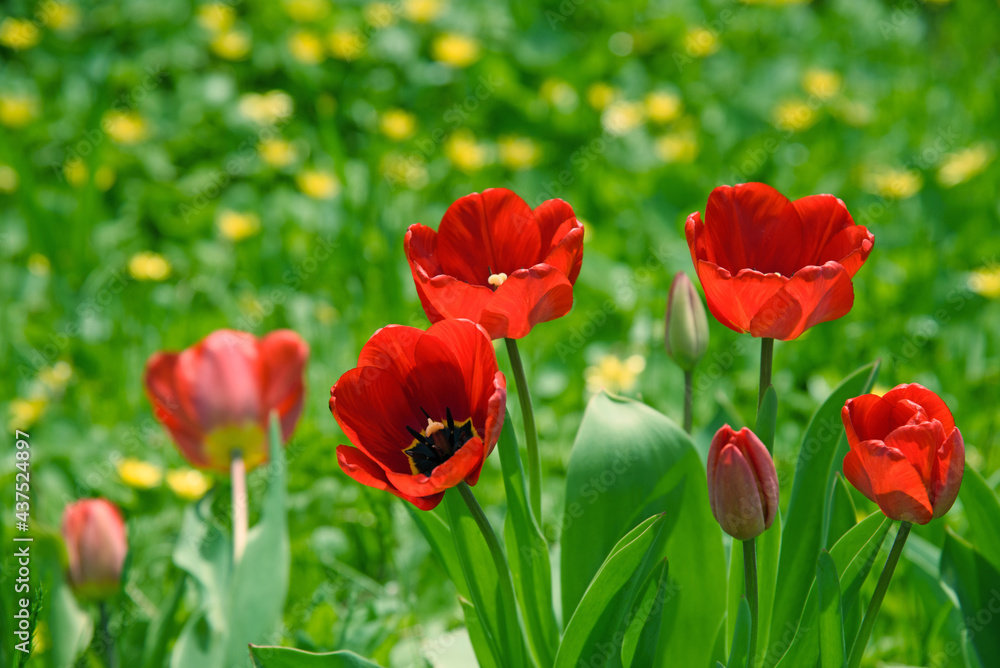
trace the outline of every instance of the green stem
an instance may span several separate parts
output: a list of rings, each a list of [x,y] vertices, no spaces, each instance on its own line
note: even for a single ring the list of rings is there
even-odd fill
[[[246,472],[245,463],[240,450],[233,450],[231,456],[232,517],[233,531],[233,560],[234,566],[240,563],[246,545],[248,529],[248,500],[246,488]]]
[[[754,668],[755,664],[756,649],[758,630],[758,594],[755,538],[743,541],[744,570],[745,592],[750,611],[750,618],[751,628],[747,659],[747,668]]]
[[[110,631],[110,616],[108,612],[106,603],[103,601],[99,603],[100,631],[102,646],[102,650],[107,668],[118,668],[118,660],[115,648],[115,643]]]
[[[515,339],[506,338],[505,341],[516,384],[524,426],[528,460],[527,464],[531,505],[540,527],[542,523],[541,492],[541,467],[537,433],[530,395],[523,365]]]
[[[693,393],[693,371],[684,371],[684,384],[685,388],[684,397],[684,421],[683,423],[685,432],[690,435],[692,431],[693,417],[692,413]]]
[[[762,338],[761,343],[761,356],[760,375],[758,399],[758,412],[767,388],[771,385],[773,358],[773,352],[774,338]]]
[[[893,545],[877,584],[853,647],[848,664],[848,668],[859,668],[862,659],[890,581],[903,549],[904,544],[913,526],[910,522],[902,521]]]

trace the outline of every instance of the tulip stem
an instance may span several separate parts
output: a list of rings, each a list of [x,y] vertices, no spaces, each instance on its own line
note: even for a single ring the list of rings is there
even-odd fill
[[[693,371],[686,370],[684,373],[684,385],[685,389],[684,398],[684,411],[683,424],[685,432],[690,435],[692,431],[693,419],[693,409],[692,405],[693,401]]]
[[[527,450],[527,464],[531,505],[540,527],[542,522],[541,491],[541,467],[537,433],[531,400],[524,369],[517,345],[516,340],[507,337],[505,341],[516,384],[518,397],[524,423],[525,439]]]
[[[902,521],[894,542],[864,617],[852,650],[848,664],[848,668],[859,668],[862,659],[890,581],[903,549],[904,544],[913,526],[910,522]]]
[[[754,668],[758,630],[758,595],[755,538],[742,541],[743,542],[745,592],[750,611],[750,622],[751,626],[747,660],[747,668]]]
[[[758,399],[758,412],[760,409],[766,389],[771,385],[773,358],[773,354],[774,338],[762,338],[761,343],[761,352],[760,375]]]
[[[241,450],[233,450],[231,457],[232,514],[233,534],[233,552],[234,566],[239,564],[243,555],[246,546],[248,527],[248,517],[245,462]]]
[[[116,652],[114,639],[110,632],[110,616],[108,611],[106,602],[102,601],[99,604],[100,631],[102,647],[102,651],[108,668],[118,668],[118,660]]]

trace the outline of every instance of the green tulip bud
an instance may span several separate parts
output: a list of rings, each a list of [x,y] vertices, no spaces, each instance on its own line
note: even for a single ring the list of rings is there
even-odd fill
[[[684,272],[678,272],[674,278],[670,290],[666,314],[666,325],[665,342],[666,352],[677,365],[685,371],[691,371],[704,355],[707,349],[709,336],[707,316],[699,294]]]

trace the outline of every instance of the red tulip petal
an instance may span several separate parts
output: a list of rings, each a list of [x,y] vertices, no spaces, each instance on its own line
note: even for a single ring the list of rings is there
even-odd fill
[[[866,497],[875,504],[877,502],[872,484],[867,473],[862,465],[861,460],[853,448],[845,455],[843,462],[843,472],[848,481]]]
[[[853,448],[862,441],[871,440],[883,440],[893,430],[894,426],[890,419],[892,410],[892,406],[883,398],[873,394],[869,394],[849,399],[842,411],[842,415],[849,442]]]
[[[468,284],[450,276],[440,275],[428,280],[417,279],[416,284],[418,295],[429,319],[434,322],[446,319],[468,319],[474,321],[480,321],[484,309],[495,293],[488,287]]]
[[[303,376],[304,369],[309,353],[308,345],[295,333],[289,330],[279,330],[266,335],[259,343],[259,353],[263,390],[263,408],[265,421],[270,410],[277,410],[281,419],[283,439],[287,442],[291,436],[302,410],[304,393]]]
[[[782,261],[775,239],[784,236],[787,231],[783,229],[782,213],[789,200],[780,193],[764,183],[748,183],[735,186],[720,186],[713,190],[707,203],[704,233],[707,253],[702,259],[710,261],[734,273],[749,267],[764,273],[769,273],[781,270],[771,265]]]
[[[919,424],[901,426],[892,431],[884,440],[886,446],[897,450],[902,453],[918,473],[928,491],[931,483],[934,463],[937,457],[938,449],[945,439],[946,435],[941,423],[936,420]]]
[[[256,338],[247,333],[230,330],[217,330],[196,345],[179,354],[176,371],[176,385],[179,398],[187,413],[193,417],[204,431],[208,432],[219,426],[260,423],[262,395],[259,372],[260,366]]]
[[[886,515],[893,519],[925,524],[932,518],[933,513],[924,482],[914,467],[899,450],[889,447],[878,441],[865,441],[852,451],[858,458],[861,466],[866,472],[870,482],[875,501]]]
[[[885,394],[884,399],[891,404],[905,399],[912,401],[923,408],[929,420],[938,420],[942,425],[946,433],[950,433],[955,426],[954,418],[944,401],[935,393],[922,385],[911,383],[897,386]]]
[[[769,451],[759,438],[748,428],[744,427],[738,434],[738,442],[741,446],[740,449],[749,463],[757,481],[764,513],[765,529],[770,527],[776,515],[779,504],[779,489],[775,465]]]
[[[387,480],[403,493],[415,497],[424,497],[443,492],[466,479],[473,485],[478,479],[478,475],[484,459],[484,446],[482,441],[477,437],[469,440],[447,460],[435,468],[429,476],[424,474],[408,474],[386,471]]]
[[[844,266],[848,273],[852,278],[868,258],[874,242],[874,236],[863,226],[853,225],[842,229],[828,241],[818,255],[819,261],[815,264],[821,264],[827,261],[835,261]]]
[[[722,324],[738,332],[751,331],[751,323],[761,307],[783,288],[789,279],[776,274],[764,274],[746,268],[733,276],[725,269],[709,262],[701,261],[696,264],[698,274],[706,295],[706,300],[710,311]]]
[[[937,451],[934,463],[930,494],[934,511],[934,518],[941,517],[952,507],[958,495],[963,477],[965,465],[965,451],[962,437],[958,428],[953,428],[946,440]]]
[[[417,341],[425,332],[419,328],[396,325],[388,325],[376,331],[364,345],[358,359],[358,367],[370,366],[388,370],[397,380],[403,386],[415,368],[414,354]]]
[[[406,388],[410,403],[428,413],[433,420],[443,422],[449,409],[456,423],[463,422],[472,415],[467,386],[470,380],[464,374],[465,369],[459,355],[470,351],[473,336],[483,336],[478,327],[469,321],[446,320],[435,324],[417,341],[414,354],[416,371],[409,377]],[[426,418],[418,431],[427,425]],[[471,345],[465,346],[467,340]]]
[[[485,286],[491,273],[512,273],[518,269],[533,266],[541,256],[540,230],[531,210],[523,200],[510,190],[499,188],[468,195],[454,202],[445,213],[438,231],[438,255],[445,273],[467,283]]]
[[[408,229],[404,239],[404,250],[414,272],[419,268],[428,278],[436,276],[444,273],[438,257],[438,236],[436,231],[426,226],[419,224],[413,224]]]
[[[341,445],[337,447],[338,464],[345,473],[356,481],[373,488],[389,492],[413,504],[421,510],[431,510],[437,506],[443,497],[443,493],[434,494],[429,496],[417,497],[405,494],[396,488],[389,482],[383,469],[360,450],[353,447]]]
[[[840,261],[845,255],[834,257],[823,254],[829,242],[843,230],[856,227],[843,201],[833,195],[821,194],[802,198],[788,204],[782,214],[784,221],[783,230],[799,229],[801,241],[796,253],[788,254],[789,263],[787,276],[793,274],[800,268],[811,265],[818,266],[830,261]],[[772,245],[787,248],[787,243]]]
[[[452,320],[440,322],[430,327],[418,345],[420,350],[436,349],[450,352],[450,358],[454,365],[453,375],[464,382],[466,398],[465,404],[472,410],[473,422],[482,435],[486,423],[489,400],[495,391],[494,381],[498,371],[497,360],[492,341],[483,328],[468,320]],[[463,419],[468,416],[454,415],[458,419]],[[427,371],[422,366],[421,373],[427,375]],[[452,406],[452,410],[456,411],[456,406]]]
[[[850,277],[841,265],[831,262],[820,266],[812,266],[801,269],[757,311],[750,324],[750,331],[753,336],[790,340],[797,338],[807,329],[819,323],[838,318],[848,313],[853,305],[854,295]]]
[[[571,227],[549,254],[544,258],[543,263],[552,266],[565,275],[571,284],[575,284],[582,266],[584,230],[581,223],[576,222],[575,226]]]
[[[534,325],[561,317],[571,310],[573,302],[573,288],[566,276],[550,265],[540,264],[527,269],[516,270],[497,290],[484,308],[479,321],[493,338],[521,338],[527,335]]]
[[[760,535],[765,529],[765,517],[759,488],[749,463],[737,446],[730,443],[721,448],[714,471],[714,479],[710,480],[710,489],[714,489],[712,508],[713,514],[726,533],[738,539],[748,539]]]
[[[482,438],[484,442],[485,453],[484,458],[489,456],[498,441],[499,436],[504,424],[507,394],[506,389],[506,380],[502,372],[497,371],[493,380],[493,393],[488,397],[486,423]]]
[[[192,465],[201,468],[209,467],[210,463],[203,451],[204,435],[184,409],[177,393],[175,382],[177,365],[179,355],[175,353],[155,353],[147,362],[144,379],[147,394],[154,408],[155,415],[165,426],[181,452]]]
[[[546,254],[558,244],[569,230],[573,229],[580,225],[571,206],[562,199],[549,199],[534,209],[533,214],[539,226],[540,240],[542,255]]]

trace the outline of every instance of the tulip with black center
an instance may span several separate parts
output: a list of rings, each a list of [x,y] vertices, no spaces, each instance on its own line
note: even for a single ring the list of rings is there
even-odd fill
[[[405,451],[415,472],[430,474],[435,468],[449,459],[464,445],[471,439],[477,436],[470,418],[456,425],[450,409],[446,409],[446,422],[435,421],[422,407],[421,411],[428,417],[428,426],[421,432],[407,425],[406,430],[414,437],[413,445]]]

